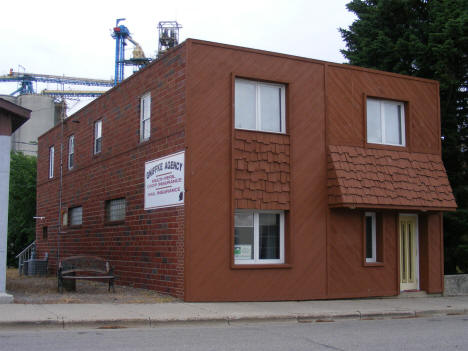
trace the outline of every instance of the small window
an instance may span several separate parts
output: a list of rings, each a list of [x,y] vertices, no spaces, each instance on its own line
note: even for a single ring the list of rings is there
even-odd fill
[[[42,228],[42,239],[44,240],[48,240],[48,228],[49,227],[45,226],[43,227]]]
[[[54,146],[51,146],[49,149],[49,179],[53,178],[54,176]]]
[[[364,218],[364,237],[365,263],[374,263],[383,262],[383,253],[382,234],[381,223],[382,219],[380,214],[376,214],[375,212],[366,212]]]
[[[69,209],[68,212],[68,216],[70,224],[70,226],[78,226],[82,225],[82,206],[77,206],[79,207],[74,207]]]
[[[74,166],[74,135],[72,135],[69,137],[68,150],[68,169],[71,170]]]
[[[376,234],[376,213],[365,213],[365,240],[366,246],[365,244],[366,256],[366,262],[377,262]]]
[[[110,200],[106,201],[106,221],[108,222],[123,221],[125,220],[126,208],[126,202],[125,198],[122,198],[118,199]]]
[[[102,120],[98,120],[100,121],[96,121],[94,125],[94,154],[97,154],[101,152],[102,146]]]
[[[234,260],[236,264],[279,264],[284,263],[284,211],[248,211],[240,210],[235,213],[234,223],[235,227]]]
[[[405,122],[404,103],[393,101],[368,98],[367,101],[367,142],[370,143],[391,145],[400,146],[405,146]]]
[[[270,132],[285,133],[285,85],[259,82],[242,79],[236,79],[235,84],[235,127],[239,129],[243,129]]]
[[[150,122],[151,110],[151,97],[150,93],[146,93],[141,99],[140,108],[140,141],[145,141],[149,139],[150,137],[151,129],[150,131],[151,126]]]

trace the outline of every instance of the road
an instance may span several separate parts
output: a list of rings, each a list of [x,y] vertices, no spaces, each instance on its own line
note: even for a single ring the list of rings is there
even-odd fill
[[[71,351],[94,350],[130,351],[139,350],[188,350],[193,351],[254,350],[258,351],[323,350],[329,351],[338,350],[425,350],[468,350],[468,315],[440,317],[359,321],[355,320],[315,323],[288,323],[284,324],[268,323],[263,324],[259,323],[227,326],[206,326],[200,325],[164,327],[141,329],[36,330],[0,331],[0,351],[49,350]]]

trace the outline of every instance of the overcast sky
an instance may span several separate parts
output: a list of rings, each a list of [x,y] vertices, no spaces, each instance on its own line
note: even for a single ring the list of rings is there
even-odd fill
[[[344,6],[351,0],[236,0],[230,1],[216,0],[120,1],[81,0],[77,1],[54,1],[21,0],[23,1],[2,1],[0,28],[1,34],[0,75],[7,74],[11,67],[17,72],[20,64],[28,72],[102,79],[112,79],[114,74],[115,42],[111,37],[111,32],[117,18],[127,18],[122,24],[128,27],[132,36],[142,47],[147,57],[154,57],[157,51],[158,39],[157,25],[159,21],[177,20],[183,27],[180,31],[180,43],[187,38],[193,38],[254,48],[341,63],[346,61],[339,51],[345,47],[338,31],[338,27],[348,27],[355,18]],[[0,82],[0,94],[9,94],[17,88],[16,84]],[[60,88],[53,85],[46,86],[40,85],[37,90]],[[127,59],[130,55],[133,45],[127,45]],[[126,76],[132,71],[132,67],[126,67]]]

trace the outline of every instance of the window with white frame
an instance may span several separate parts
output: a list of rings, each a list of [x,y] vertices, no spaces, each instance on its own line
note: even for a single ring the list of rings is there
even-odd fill
[[[282,133],[286,133],[285,110],[285,84],[280,84],[268,83],[243,79],[235,79],[235,128],[260,131]]]
[[[97,154],[101,152],[102,146],[102,120],[99,120],[95,122],[94,127],[94,154]]]
[[[235,264],[279,264],[284,263],[284,211],[261,211],[237,210],[234,216],[235,235],[234,250],[234,260]]]
[[[405,146],[405,112],[404,103],[395,101],[377,99],[373,98],[367,98],[367,142],[370,143],[390,145],[401,146]]]
[[[377,237],[376,232],[377,234],[376,223],[376,213],[372,212],[365,212],[365,242],[366,262],[377,262]]]
[[[49,149],[49,179],[53,178],[54,176],[54,157],[55,151],[54,146],[51,146]]]
[[[106,221],[108,222],[123,221],[125,220],[126,208],[126,202],[125,198],[118,198],[120,199],[115,199],[106,201]]]
[[[151,113],[151,93],[146,93],[148,94],[143,95],[141,99],[140,106],[140,141],[147,141],[150,137],[151,129],[150,131],[151,125],[150,121]]]
[[[82,206],[78,206],[78,207],[69,208],[68,213],[68,215],[70,226],[77,226],[82,225]]]
[[[74,135],[72,135],[69,137],[68,150],[68,169],[71,170],[74,166]]]

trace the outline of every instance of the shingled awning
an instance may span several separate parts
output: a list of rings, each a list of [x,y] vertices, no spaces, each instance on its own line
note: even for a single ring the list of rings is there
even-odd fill
[[[410,209],[419,210],[454,210],[457,206],[440,156],[437,155],[388,150],[374,149],[346,146],[329,146],[328,161],[328,192],[329,206],[334,207]]]

